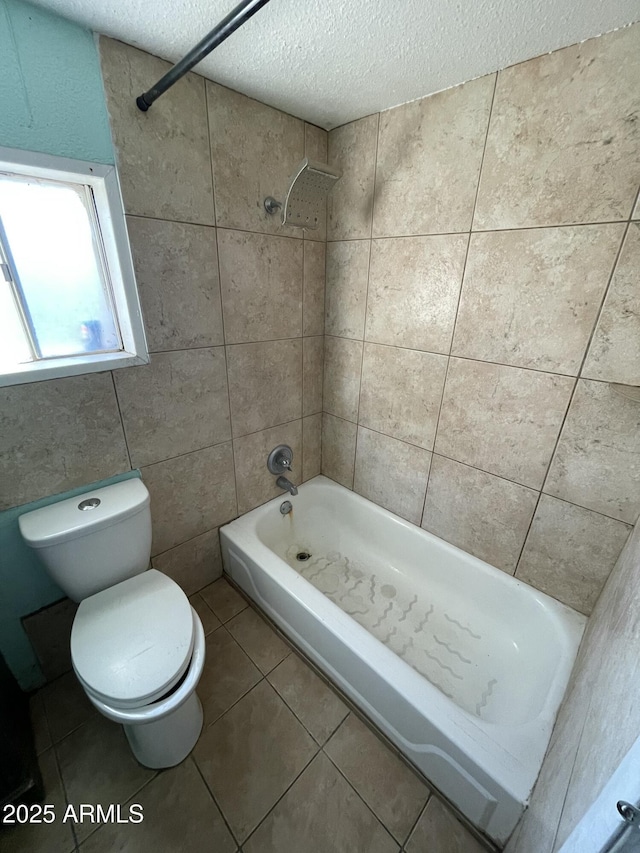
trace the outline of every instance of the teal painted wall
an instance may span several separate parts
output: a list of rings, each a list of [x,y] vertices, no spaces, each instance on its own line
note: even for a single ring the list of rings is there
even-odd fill
[[[92,33],[62,18],[18,0],[0,0],[0,146],[38,152],[113,165],[115,160],[96,44]]]
[[[18,0],[0,0],[0,146],[113,165],[115,160],[96,44],[92,33],[62,18]],[[44,677],[20,619],[63,597],[61,590],[49,579],[36,555],[26,547],[20,536],[17,519],[25,512],[86,491],[89,485],[65,494],[54,496],[0,513],[0,651],[24,690],[31,690],[44,682]],[[94,485],[98,486],[137,476],[139,472],[131,472]]]
[[[18,518],[24,513],[109,484],[141,476],[140,471],[134,470],[93,484],[89,484],[62,494],[52,496],[21,506],[0,513],[0,651],[23,690],[31,690],[43,684],[45,680],[35,654],[21,623],[21,618],[63,598],[64,594],[48,576],[36,553],[25,545],[19,531]]]

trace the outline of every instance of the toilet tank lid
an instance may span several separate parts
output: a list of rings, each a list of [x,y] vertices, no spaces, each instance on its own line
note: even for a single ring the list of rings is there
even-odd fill
[[[140,479],[134,478],[81,494],[21,515],[18,520],[21,533],[26,542],[33,548],[44,548],[87,535],[93,532],[111,525],[127,517],[132,516],[146,508],[150,503],[149,493]],[[81,509],[79,505],[87,503],[90,508]]]

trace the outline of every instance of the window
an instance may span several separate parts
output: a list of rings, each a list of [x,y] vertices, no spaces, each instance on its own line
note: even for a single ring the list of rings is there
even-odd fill
[[[148,362],[148,356],[115,167],[0,148],[0,385],[9,385]]]

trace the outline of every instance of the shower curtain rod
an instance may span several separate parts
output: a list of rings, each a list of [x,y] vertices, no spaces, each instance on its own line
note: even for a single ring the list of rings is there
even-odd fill
[[[139,109],[146,112],[156,99],[166,91],[260,9],[270,0],[243,0],[206,36],[180,61],[176,64],[150,89],[137,97],[136,102]]]

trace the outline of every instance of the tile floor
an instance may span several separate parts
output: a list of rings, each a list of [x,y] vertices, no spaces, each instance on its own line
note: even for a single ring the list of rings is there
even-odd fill
[[[191,597],[207,633],[207,660],[198,691],[205,711],[205,727],[193,753],[179,766],[159,773],[139,766],[132,756],[121,728],[97,714],[70,672],[40,690],[32,699],[32,715],[46,792],[45,802],[54,804],[58,820],[50,825],[33,825],[0,832],[0,851],[61,853],[173,853],[179,851],[218,853],[394,853],[481,853],[484,849],[429,789],[340,699],[224,578]],[[66,803],[120,804],[125,817],[132,802],[143,806],[144,821],[137,824],[62,823]]]

